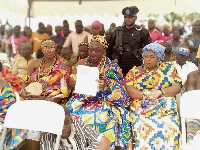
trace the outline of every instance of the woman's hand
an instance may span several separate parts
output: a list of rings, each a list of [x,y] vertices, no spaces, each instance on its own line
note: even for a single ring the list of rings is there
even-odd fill
[[[107,85],[108,84],[103,81],[105,80],[100,79],[98,81],[97,79],[98,83],[99,91],[103,91],[104,89]]]
[[[150,94],[150,95],[154,100],[159,98],[162,94],[163,93],[159,90],[152,90]]]
[[[45,100],[46,99],[45,96],[41,95],[39,96],[33,95],[29,95],[29,99],[32,100]]]
[[[30,98],[30,94],[32,93],[26,91],[25,89],[22,89],[21,94],[22,97],[26,100]]]

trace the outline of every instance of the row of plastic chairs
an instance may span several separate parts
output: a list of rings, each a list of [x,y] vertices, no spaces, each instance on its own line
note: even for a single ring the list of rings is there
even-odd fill
[[[63,107],[53,102],[46,101],[40,100],[27,100],[25,101],[20,101],[10,106],[8,110],[4,121],[4,125],[0,142],[0,150],[4,147],[5,150],[4,142],[6,136],[7,128],[25,129],[52,133],[57,135],[56,144],[54,150],[58,150],[63,128],[64,123],[65,115]]]
[[[19,95],[15,94],[17,98],[17,103],[13,104],[8,110],[4,121],[4,125],[2,135],[2,137],[0,141],[0,149],[2,149],[6,134],[7,128],[11,128],[24,129],[33,130],[52,133],[57,135],[56,145],[55,146],[55,150],[58,150],[63,127],[64,124],[65,114],[62,106],[52,102],[39,100],[33,100],[19,101]],[[200,96],[200,90],[192,90],[194,91],[190,91],[183,94],[180,100],[180,112],[182,128],[182,141],[181,139],[182,146],[182,150],[188,150],[188,146],[186,142],[186,128],[185,124],[186,118],[191,118],[200,119]]]

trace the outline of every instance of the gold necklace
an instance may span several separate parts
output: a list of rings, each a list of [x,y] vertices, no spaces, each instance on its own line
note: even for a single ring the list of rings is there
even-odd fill
[[[51,66],[48,68],[44,68],[45,63],[44,58],[41,59],[39,67],[36,81],[38,82],[40,78],[45,77],[43,76],[48,76],[57,65],[58,63],[58,57],[60,56],[54,55],[54,61],[53,61]]]

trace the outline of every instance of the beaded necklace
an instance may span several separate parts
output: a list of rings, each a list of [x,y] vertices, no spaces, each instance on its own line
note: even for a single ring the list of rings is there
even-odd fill
[[[145,66],[143,65],[142,64],[141,69],[142,73],[149,76],[149,85],[152,85],[154,78],[153,76],[158,68],[159,67],[157,67],[151,71],[147,70]]]
[[[56,55],[54,55],[54,61],[53,61],[51,66],[48,68],[44,68],[45,62],[44,58],[41,59],[38,70],[38,73],[36,77],[35,81],[39,82],[39,79],[45,76],[48,76],[57,65],[58,63],[58,56]]]

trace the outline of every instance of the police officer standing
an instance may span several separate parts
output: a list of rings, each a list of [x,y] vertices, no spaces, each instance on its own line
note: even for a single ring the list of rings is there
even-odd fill
[[[135,24],[135,22],[137,18],[137,14],[140,10],[135,6],[130,6],[132,7],[127,7],[122,10],[122,14],[124,15],[124,25],[117,28],[113,34],[112,34],[107,52],[107,56],[112,60],[113,60],[117,61],[122,70],[124,77],[130,69],[134,66],[140,66],[142,63],[142,48],[146,45],[152,42],[148,30],[139,26]]]

